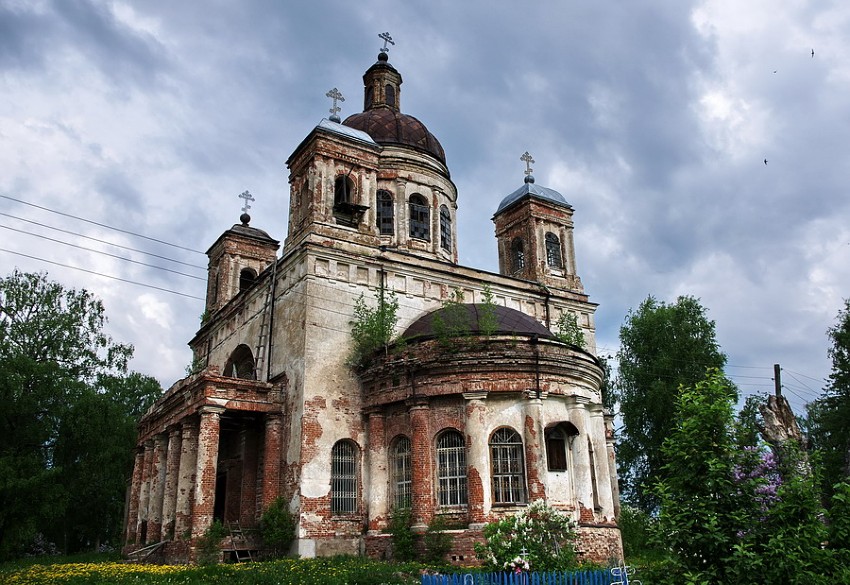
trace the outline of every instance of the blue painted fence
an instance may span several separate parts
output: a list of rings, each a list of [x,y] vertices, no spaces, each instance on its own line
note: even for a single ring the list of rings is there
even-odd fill
[[[422,575],[422,585],[611,585],[620,579],[612,576],[610,571],[605,569],[584,571],[543,573],[532,572],[528,573],[476,573],[441,575]]]

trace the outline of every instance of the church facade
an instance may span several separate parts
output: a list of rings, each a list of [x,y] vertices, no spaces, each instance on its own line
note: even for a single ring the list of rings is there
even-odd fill
[[[260,546],[251,532],[270,503],[282,497],[298,522],[292,551],[306,557],[346,553],[384,557],[392,553],[387,520],[394,509],[409,508],[415,531],[423,532],[436,517],[443,520],[454,540],[448,561],[474,564],[473,546],[485,524],[542,499],[571,515],[579,525],[577,547],[581,556],[601,562],[622,557],[612,419],[602,406],[603,372],[595,355],[594,310],[577,274],[573,240],[573,209],[559,192],[535,184],[529,169],[524,183],[501,200],[494,215],[499,274],[457,264],[457,195],[441,144],[419,120],[400,111],[402,78],[383,52],[364,75],[364,110],[341,121],[334,115],[320,122],[288,158],[290,197],[288,231],[283,244],[251,225],[246,213],[210,247],[205,320],[191,343],[196,372],[174,384],[141,419],[125,530],[126,553],[157,543],[165,561],[191,561],[196,541],[216,519],[242,530],[241,546],[248,549]],[[389,297],[398,303],[393,344],[353,362],[351,325],[357,304],[374,306]],[[583,343],[564,343],[553,332],[566,316],[579,325]]]

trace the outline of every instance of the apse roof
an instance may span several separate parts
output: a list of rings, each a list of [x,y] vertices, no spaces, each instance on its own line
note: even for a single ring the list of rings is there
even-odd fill
[[[534,318],[517,310],[502,306],[487,305],[479,303],[459,305],[464,311],[462,315],[466,318],[469,334],[474,335],[482,334],[480,321],[485,312],[485,307],[492,307],[495,320],[495,330],[490,334],[534,336],[541,338],[555,339],[554,334]],[[422,316],[409,326],[402,336],[406,340],[424,339],[436,337],[437,333],[434,322],[437,317],[457,322],[458,317],[445,315],[451,308],[443,307]]]
[[[560,193],[552,189],[536,185],[533,176],[527,175],[524,185],[503,199],[496,212],[497,214],[511,206],[515,203],[527,197],[531,197],[541,199],[559,205],[570,208],[572,207]]]

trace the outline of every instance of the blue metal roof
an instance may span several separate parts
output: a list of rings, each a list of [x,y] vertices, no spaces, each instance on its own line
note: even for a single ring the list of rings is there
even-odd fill
[[[363,131],[352,128],[325,118],[324,117],[316,127],[320,128],[368,143],[377,146],[379,145],[374,141],[370,135]]]
[[[497,214],[506,209],[527,196],[544,200],[559,205],[571,208],[571,206],[561,194],[555,190],[539,186],[534,183],[533,177],[529,176],[523,186],[518,189],[503,199],[496,212]]]

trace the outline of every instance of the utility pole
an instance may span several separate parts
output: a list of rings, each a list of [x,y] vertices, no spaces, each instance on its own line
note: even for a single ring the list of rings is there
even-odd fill
[[[779,364],[774,364],[774,373],[775,391],[775,395],[778,397],[782,396],[781,391],[781,369]]]

